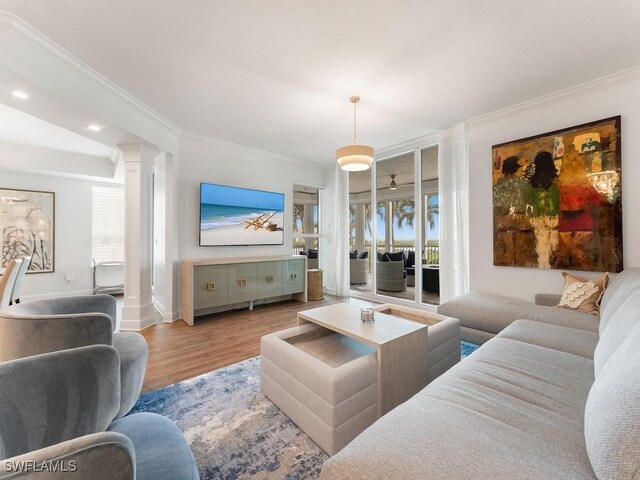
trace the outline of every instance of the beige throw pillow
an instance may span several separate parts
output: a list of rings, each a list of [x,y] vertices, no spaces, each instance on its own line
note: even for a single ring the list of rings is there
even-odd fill
[[[599,305],[608,281],[608,271],[593,280],[588,280],[576,275],[571,274],[567,272],[562,272],[565,283],[561,299],[558,307],[576,310],[581,312],[599,315]]]

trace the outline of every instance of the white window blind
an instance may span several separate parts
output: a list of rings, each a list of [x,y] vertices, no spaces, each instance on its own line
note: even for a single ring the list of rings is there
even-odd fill
[[[93,186],[92,231],[92,256],[97,263],[109,261],[124,261],[124,192],[122,188],[99,186]]]

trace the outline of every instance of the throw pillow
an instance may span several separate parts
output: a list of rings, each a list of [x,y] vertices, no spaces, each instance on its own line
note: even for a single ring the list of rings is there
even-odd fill
[[[384,262],[389,261],[388,254],[384,253],[378,253],[377,256],[378,261],[380,261]]]
[[[358,253],[357,249],[352,252],[349,253],[349,258],[352,259],[357,259],[358,257]]]
[[[360,259],[368,259],[368,252],[369,251],[359,252],[357,258]]]
[[[404,252],[402,251],[394,253],[387,253],[387,255],[390,261],[403,261],[404,263],[405,259]]]
[[[608,272],[592,280],[587,280],[579,276],[571,274],[567,272],[562,272],[565,283],[561,299],[558,307],[575,310],[586,313],[598,315],[600,302],[608,281]]]
[[[407,256],[406,263],[405,267],[413,267],[415,264],[415,251],[409,251]]]

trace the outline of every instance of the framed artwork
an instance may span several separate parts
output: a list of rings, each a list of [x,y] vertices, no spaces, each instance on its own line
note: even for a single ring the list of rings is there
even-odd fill
[[[54,230],[55,196],[54,192],[46,192],[0,188],[0,238],[1,262],[0,266],[3,270],[10,260],[28,255],[32,256],[31,264],[27,273],[45,273],[54,271]]]
[[[493,216],[493,249],[494,265],[520,267],[619,272],[623,267],[621,168],[621,116],[616,116],[598,121],[492,146]]]

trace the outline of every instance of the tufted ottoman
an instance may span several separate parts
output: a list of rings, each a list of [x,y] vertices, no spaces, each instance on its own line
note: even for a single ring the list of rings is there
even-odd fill
[[[264,336],[261,341],[261,391],[324,450],[330,455],[334,455],[378,418],[377,389],[377,366],[375,349],[357,341],[313,324],[307,324]]]

